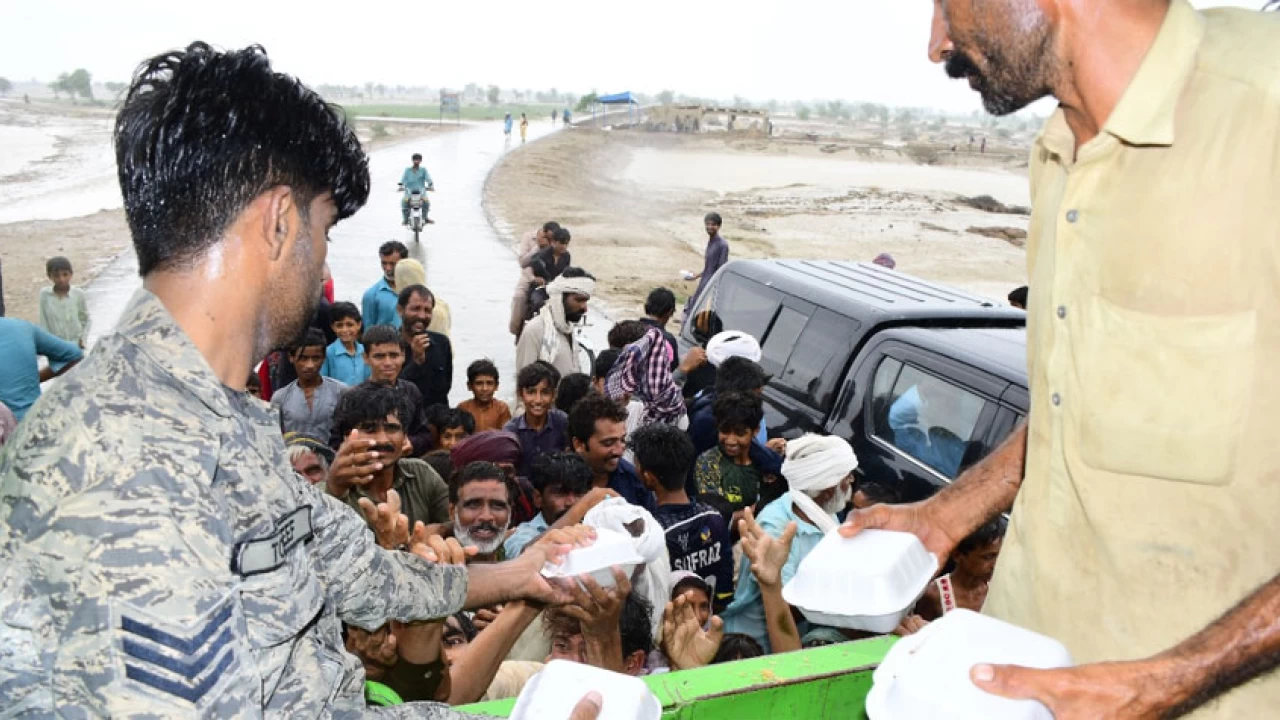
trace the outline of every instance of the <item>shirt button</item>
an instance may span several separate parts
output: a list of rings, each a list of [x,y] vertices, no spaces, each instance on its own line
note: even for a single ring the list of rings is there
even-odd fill
[[[1073,209],[1066,212],[1066,218],[1069,223],[1076,223],[1078,219],[1078,210]]]
[[[1057,318],[1062,319],[1066,317],[1067,311],[1065,306],[1058,306],[1056,310]]]
[[[1051,396],[1051,401],[1054,406],[1059,406],[1061,403],[1061,396],[1057,393],[1053,393]]]

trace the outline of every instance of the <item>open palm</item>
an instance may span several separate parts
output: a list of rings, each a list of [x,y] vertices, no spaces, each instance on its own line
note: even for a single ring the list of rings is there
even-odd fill
[[[775,586],[781,584],[781,572],[789,557],[792,541],[796,534],[797,527],[795,522],[789,523],[780,537],[775,538],[768,534],[757,522],[751,509],[747,508],[739,524],[742,551],[750,561],[751,570],[759,584],[769,586]]]

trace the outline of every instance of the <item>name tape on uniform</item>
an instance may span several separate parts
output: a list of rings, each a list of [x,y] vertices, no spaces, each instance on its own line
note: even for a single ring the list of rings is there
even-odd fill
[[[275,523],[275,529],[270,535],[239,543],[233,548],[232,559],[232,571],[244,577],[269,572],[281,566],[290,551],[299,544],[311,539],[314,535],[311,520],[312,505],[304,505],[278,518]]]

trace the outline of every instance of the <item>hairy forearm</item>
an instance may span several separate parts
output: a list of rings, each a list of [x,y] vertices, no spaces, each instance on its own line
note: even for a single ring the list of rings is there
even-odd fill
[[[492,564],[468,564],[468,590],[464,609],[474,609],[503,603],[520,598],[519,589],[527,584],[532,573],[537,571],[528,560],[521,559]]]
[[[766,620],[768,637],[773,654],[800,650],[802,646],[798,628],[788,603],[782,598],[782,585],[766,585],[760,584],[760,588]]]
[[[476,636],[450,670],[452,685],[448,701],[451,706],[476,702],[483,696],[505,658],[521,635],[537,617],[539,611],[522,602],[514,602],[506,605],[491,625]]]
[[[1157,676],[1162,678],[1171,706],[1163,713],[1162,717],[1178,717],[1195,709],[1212,699],[1254,678],[1272,671],[1280,664],[1280,576],[1276,576],[1205,629],[1168,651],[1152,659]]]
[[[441,654],[444,623],[440,620],[431,622],[405,623],[392,623],[392,631],[396,638],[399,657],[413,664],[420,665],[428,664],[437,661]]]
[[[1023,480],[1027,441],[1027,426],[1024,422],[989,455],[964,473],[953,483],[939,492],[930,502],[944,515],[948,528],[958,540],[968,535],[993,517],[1011,507]]]

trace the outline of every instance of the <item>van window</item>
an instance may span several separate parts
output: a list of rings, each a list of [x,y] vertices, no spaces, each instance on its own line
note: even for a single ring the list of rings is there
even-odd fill
[[[806,403],[825,412],[831,408],[846,363],[852,350],[851,338],[857,330],[858,322],[824,309],[818,309],[808,321],[796,343],[784,370],[779,377],[780,385]],[[770,345],[789,308],[784,308],[770,334]]]
[[[901,366],[887,398],[880,397],[884,389],[880,375],[893,369],[888,361],[877,370],[873,406],[884,407],[887,401],[887,412],[883,417],[873,414],[876,419],[875,435],[949,479],[955,478],[966,459],[985,455],[985,448],[975,447],[971,439],[987,401],[971,392],[910,365]]]
[[[720,327],[712,335],[722,330],[736,330],[750,334],[758,340],[763,338],[781,302],[782,294],[778,291],[739,275],[726,273],[722,275],[718,282],[719,287],[716,293],[715,305]]]
[[[783,306],[762,346],[762,358],[760,364],[765,371],[776,378],[780,377],[809,318],[806,314],[788,306]]]

